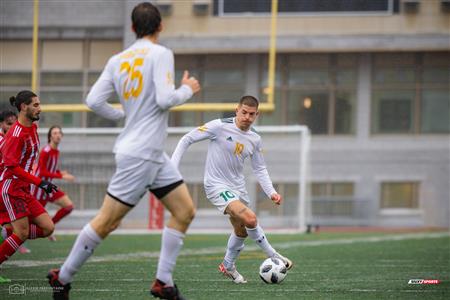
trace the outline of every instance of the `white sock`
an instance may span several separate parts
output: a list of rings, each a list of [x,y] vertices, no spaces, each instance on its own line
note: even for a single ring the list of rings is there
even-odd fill
[[[251,239],[255,241],[258,246],[266,253],[268,257],[272,257],[276,252],[272,246],[271,246],[266,237],[262,228],[258,225],[254,228],[246,228],[248,235]]]
[[[93,253],[95,249],[100,243],[102,240],[88,222],[81,231],[76,240],[69,255],[62,266],[59,273],[59,281],[64,284],[70,283],[74,275]]]
[[[238,237],[233,231],[230,236],[228,241],[226,253],[223,262],[226,269],[231,270],[235,264],[235,262],[244,246],[245,237]]]
[[[184,234],[172,228],[164,227],[161,240],[161,250],[158,265],[157,271],[156,278],[163,282],[170,287],[174,285],[172,277],[172,273],[176,264],[176,260],[178,256],[183,244]]]

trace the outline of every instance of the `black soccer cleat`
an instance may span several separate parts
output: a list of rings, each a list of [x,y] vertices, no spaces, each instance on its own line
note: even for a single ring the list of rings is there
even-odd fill
[[[168,286],[163,282],[157,279],[153,282],[150,292],[153,296],[160,299],[175,300],[188,300],[185,298],[180,294],[178,289],[176,285],[172,286]]]
[[[69,292],[71,288],[71,283],[63,284],[59,281],[59,269],[51,269],[48,274],[47,277],[49,283],[53,290],[53,299],[56,300],[68,300],[69,298]]]

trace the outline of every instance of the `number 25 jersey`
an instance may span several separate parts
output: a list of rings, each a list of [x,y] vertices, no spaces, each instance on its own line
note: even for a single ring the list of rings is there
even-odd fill
[[[153,43],[147,39],[143,38],[138,40],[128,48],[120,53],[110,58],[104,70],[87,97],[86,102],[95,112],[109,119],[119,119],[124,116],[122,111],[115,109],[105,102],[115,93],[119,96],[126,118],[124,129],[118,137],[114,147],[114,152],[153,161],[162,162],[164,145],[167,134],[169,108],[183,103],[191,97],[193,93],[189,86],[183,85],[175,90],[174,81],[174,59],[172,51],[162,46]]]

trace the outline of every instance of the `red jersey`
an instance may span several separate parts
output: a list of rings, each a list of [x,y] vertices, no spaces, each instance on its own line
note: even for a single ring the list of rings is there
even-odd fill
[[[0,151],[1,149],[1,148],[5,140],[5,134],[2,132],[0,132]],[[0,160],[1,162],[1,158],[0,156]]]
[[[0,162],[1,164],[2,157],[1,153],[1,149],[5,140],[3,132],[0,132]]]
[[[2,154],[1,150],[3,145],[5,141],[5,134],[2,132],[0,132],[0,164],[2,161]]]
[[[58,168],[59,152],[60,153],[58,149],[53,149],[50,145],[46,145],[40,152],[38,165],[34,175],[42,179],[51,182],[55,178],[62,178],[62,174]],[[32,190],[32,194],[39,200],[46,198],[47,194],[43,190],[33,186]]]
[[[0,164],[2,161],[2,156],[1,149],[3,145],[5,140],[3,132],[0,132]]]
[[[37,159],[39,148],[39,137],[37,131],[37,125],[33,123],[31,127],[26,127],[17,122],[10,128],[4,139],[3,143],[0,149],[1,156],[0,171],[0,181],[3,181],[7,179],[11,179],[19,184],[24,186],[29,189],[30,183],[16,177],[10,169],[14,167],[20,167],[26,172],[31,174],[32,172],[33,165]]]

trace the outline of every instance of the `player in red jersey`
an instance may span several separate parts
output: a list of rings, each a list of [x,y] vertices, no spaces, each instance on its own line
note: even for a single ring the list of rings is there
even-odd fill
[[[3,135],[6,135],[10,128],[17,120],[17,114],[14,112],[10,110],[5,110],[0,113],[0,148],[5,140]],[[1,228],[2,230],[0,236],[0,242],[7,238],[7,232],[10,227],[9,231],[11,231],[12,226],[8,223],[5,229]],[[30,253],[31,251],[24,245],[26,244],[22,244],[19,248],[18,251],[23,254]],[[1,151],[0,153],[0,163],[1,161]]]
[[[9,129],[17,120],[17,116],[14,112],[9,110],[5,110],[0,113],[0,148],[1,148],[5,140],[5,136]],[[1,161],[1,151],[0,153],[0,163]]]
[[[13,111],[9,110],[5,110],[0,113],[0,150],[4,140],[4,136],[8,131],[11,126],[17,121],[17,116]],[[23,245],[22,244],[19,248],[19,252],[24,253],[28,253],[31,251]],[[1,276],[0,277],[0,284],[3,283],[7,283],[11,282],[11,280],[5,277]],[[0,244],[2,243],[4,239],[0,233]],[[1,150],[0,152],[0,163],[1,161]],[[12,228],[9,224],[7,225],[11,228]],[[0,229],[4,229],[1,226]]]
[[[9,129],[17,120],[17,116],[16,113],[10,110],[5,110],[0,113],[0,148],[5,136]]]
[[[48,144],[40,152],[38,166],[34,175],[50,182],[55,178],[62,179],[71,182],[75,181],[75,177],[66,171],[61,171],[58,169],[59,153],[58,147],[61,141],[63,135],[61,127],[57,125],[50,126],[48,133]],[[63,218],[70,214],[74,207],[72,202],[68,196],[63,191],[59,190],[51,194],[47,194],[42,190],[33,185],[32,189],[32,193],[37,200],[45,207],[48,202],[53,203],[61,207],[52,218],[54,224],[58,223]],[[57,241],[53,235],[48,238],[53,241]]]
[[[39,98],[32,91],[20,91],[16,97],[10,97],[10,103],[18,109],[19,113],[18,120],[10,129],[5,137],[5,141],[0,150],[2,157],[0,165],[0,224],[8,223],[12,224],[12,231],[7,239],[0,244],[0,265],[9,258],[25,240],[48,236],[54,231],[54,225],[50,217],[43,207],[30,193],[31,184],[37,185],[49,194],[57,190],[56,186],[31,174],[33,164],[38,156],[39,144],[39,138],[37,132],[37,126],[33,122],[38,120],[41,111]]]

